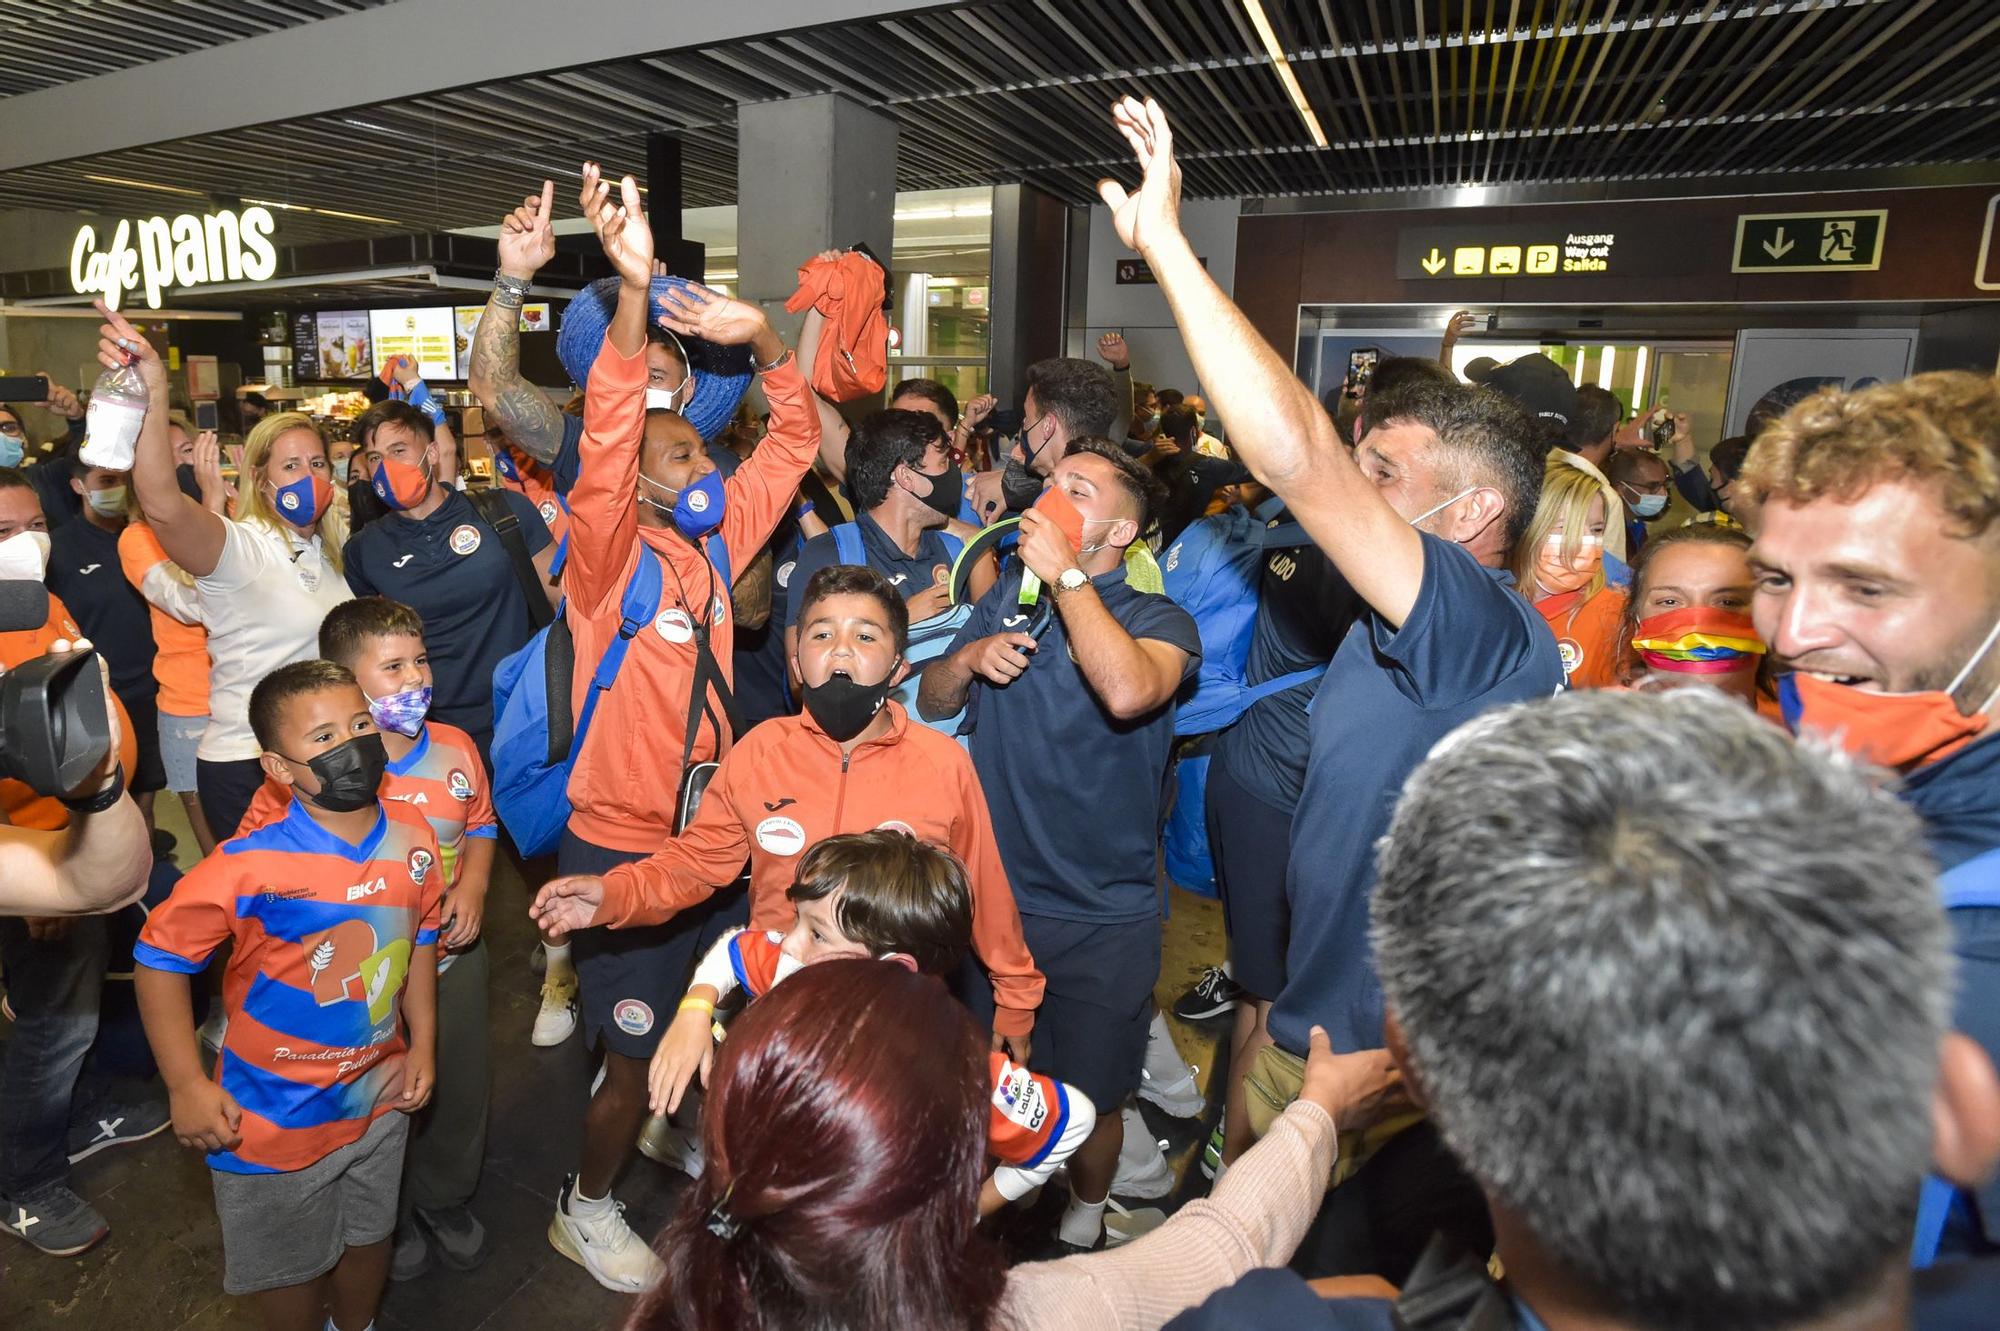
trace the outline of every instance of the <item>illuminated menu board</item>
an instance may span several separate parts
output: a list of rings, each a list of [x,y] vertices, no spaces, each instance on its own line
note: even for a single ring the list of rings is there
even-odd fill
[[[370,323],[367,311],[321,312],[316,317],[317,368],[314,376],[330,379],[366,379],[373,371],[370,350]]]
[[[369,312],[372,366],[378,374],[390,359],[400,354],[416,361],[419,375],[426,380],[446,380],[458,377],[454,341],[455,333],[452,307],[421,307],[410,309],[378,310]]]

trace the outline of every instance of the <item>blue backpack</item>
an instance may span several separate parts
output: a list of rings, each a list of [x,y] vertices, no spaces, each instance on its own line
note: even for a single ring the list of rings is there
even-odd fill
[[[1166,593],[1196,620],[1203,652],[1193,695],[1179,703],[1175,724],[1176,736],[1208,736],[1231,725],[1256,702],[1319,678],[1323,665],[1291,672],[1253,686],[1246,682],[1248,656],[1256,623],[1263,558],[1268,549],[1305,544],[1309,539],[1296,522],[1272,523],[1282,503],[1273,499],[1252,512],[1237,506],[1192,523],[1166,551],[1162,567]],[[1172,803],[1161,838],[1168,877],[1186,889],[1211,898],[1219,893],[1206,821],[1206,781],[1211,755],[1205,738],[1180,755],[1171,773]]]
[[[1194,694],[1179,703],[1174,730],[1181,737],[1225,729],[1258,701],[1318,678],[1325,667],[1314,667],[1288,673],[1254,686],[1246,683],[1247,662],[1259,603],[1261,567],[1267,549],[1306,544],[1310,540],[1296,522],[1271,522],[1281,503],[1272,499],[1253,512],[1237,506],[1192,523],[1167,550],[1162,566],[1166,594],[1195,620],[1203,648]]]
[[[2000,908],[2000,849],[1991,850],[1964,861],[1939,876],[1942,904],[1946,910]],[[1912,1266],[1919,1270],[1928,1268],[1936,1261],[1944,1233],[1954,1211],[1960,1206],[1960,1191],[1953,1183],[1934,1175],[1925,1178],[1921,1188],[1912,1251]]]
[[[933,721],[920,717],[916,702],[924,665],[946,653],[960,628],[969,620],[974,606],[966,603],[950,605],[944,612],[909,626],[909,643],[903,657],[911,669],[907,678],[890,696],[903,706],[911,720],[948,736],[957,736],[964,714],[963,709],[951,717]],[[859,525],[849,522],[831,528],[840,564],[866,566],[867,562]],[[963,552],[965,542],[948,532],[940,533],[954,564]]]
[[[635,634],[653,622],[661,602],[663,578],[659,557],[641,545],[641,556],[621,598],[619,630],[597,665],[580,716],[572,720],[572,687],[576,664],[574,640],[563,612],[495,668],[493,679],[492,799],[495,811],[524,858],[554,853],[573,810],[567,792],[570,775],[585,743],[598,702],[614,684]],[[703,543],[726,588],[730,583],[727,546],[719,541]],[[559,571],[567,550],[559,551],[555,567]]]

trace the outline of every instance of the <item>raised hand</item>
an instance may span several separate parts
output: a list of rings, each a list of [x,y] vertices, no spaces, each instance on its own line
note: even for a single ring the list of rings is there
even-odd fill
[[[620,179],[618,202],[612,200],[610,182],[603,180],[598,163],[585,162],[579,199],[582,212],[599,238],[607,258],[627,285],[640,288],[649,287],[654,255],[652,233],[642,205],[637,182],[629,175]]]
[[[540,196],[529,196],[503,220],[498,240],[499,266],[504,275],[529,281],[555,254],[555,241],[552,225],[554,181],[544,180]]]
[[[228,486],[221,469],[221,451],[217,432],[204,430],[194,440],[193,467],[203,506],[220,515],[226,513]]]
[[[659,323],[681,335],[695,337],[720,345],[746,345],[771,332],[768,318],[759,306],[735,299],[694,283],[670,288],[658,307],[661,312]]]
[[[960,423],[968,430],[974,429],[986,419],[997,408],[997,399],[993,394],[987,393],[975,397],[965,404]]]
[[[1121,332],[1106,332],[1097,339],[1098,354],[1115,370],[1128,369],[1130,361],[1129,350]]]
[[[1163,110],[1149,97],[1143,104],[1128,95],[1113,106],[1113,122],[1132,147],[1143,175],[1138,191],[1130,193],[1116,181],[1105,179],[1098,182],[1099,195],[1111,210],[1116,233],[1124,244],[1143,255],[1152,247],[1179,235],[1178,214],[1182,175],[1173,158],[1171,129]]]
[[[93,303],[106,322],[100,326],[99,361],[108,369],[115,369],[127,364],[136,364],[156,403],[163,399],[167,390],[166,372],[158,351],[120,314],[110,309],[100,298]]]
[[[76,394],[57,382],[44,371],[42,375],[49,385],[49,396],[39,405],[70,420],[82,419],[86,413]]]

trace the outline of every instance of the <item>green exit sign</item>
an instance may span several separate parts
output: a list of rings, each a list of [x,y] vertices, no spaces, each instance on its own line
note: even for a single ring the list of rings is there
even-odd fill
[[[1738,215],[1733,272],[1804,272],[1873,271],[1879,269],[1887,215],[1886,209],[1798,214]]]

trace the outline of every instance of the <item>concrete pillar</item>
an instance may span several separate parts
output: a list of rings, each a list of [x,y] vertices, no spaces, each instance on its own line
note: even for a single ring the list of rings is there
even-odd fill
[[[1004,408],[1019,408],[1025,388],[1024,370],[1038,359],[1065,354],[1065,313],[1069,263],[1070,210],[1061,201],[1028,185],[1001,185],[993,190],[989,390]]]
[[[840,96],[826,94],[783,101],[741,105],[738,110],[738,290],[744,299],[762,303],[781,332],[792,337],[803,317],[785,315],[781,304],[796,288],[798,266],[819,251],[865,243],[883,264],[891,264],[898,139],[896,122]]]

